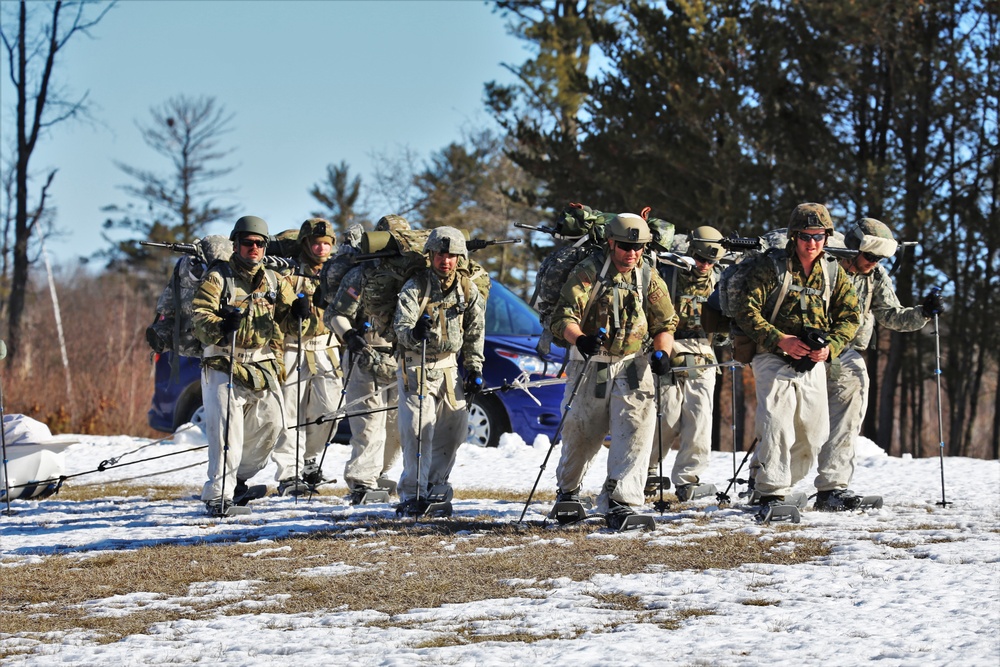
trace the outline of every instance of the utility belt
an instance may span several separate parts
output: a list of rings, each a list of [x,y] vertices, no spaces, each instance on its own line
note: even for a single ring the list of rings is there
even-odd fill
[[[332,331],[330,333],[313,336],[299,340],[297,337],[289,335],[285,336],[285,351],[291,351],[301,350],[304,351],[321,351],[340,346]]]
[[[237,363],[245,364],[277,359],[274,351],[268,346],[261,346],[263,347],[250,348],[235,347],[232,351],[232,360]],[[229,358],[231,353],[230,348],[214,344],[206,347],[203,352],[203,358],[220,357]]]
[[[424,381],[424,372],[436,370],[445,370],[457,367],[457,353],[453,352],[428,353],[424,355],[425,363],[421,364],[421,354],[410,350],[405,350],[399,355],[404,387],[405,391],[422,391],[421,387]],[[452,408],[457,410],[465,407],[465,402],[459,402],[456,395],[455,373],[444,373],[444,388],[447,399]],[[408,370],[412,369],[415,372],[417,387],[410,387]]]
[[[584,357],[577,347],[573,346],[569,348],[569,357],[571,361],[582,361],[591,360],[595,362],[608,364],[628,361],[636,357],[636,353],[625,355],[596,354],[589,357]]]
[[[570,349],[570,361],[593,361],[593,370],[596,375],[594,389],[594,398],[604,399],[607,395],[608,384],[615,378],[609,371],[609,365],[619,363],[623,366],[618,373],[624,373],[629,389],[636,390],[640,388],[640,378],[635,362],[637,354],[633,353],[625,355],[595,354],[586,359],[575,346]],[[585,366],[580,372],[585,372],[588,368]]]

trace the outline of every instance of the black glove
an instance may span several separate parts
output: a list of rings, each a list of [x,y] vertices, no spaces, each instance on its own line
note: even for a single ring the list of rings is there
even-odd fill
[[[921,307],[922,312],[925,317],[931,318],[944,312],[943,304],[940,293],[940,289],[936,288],[932,288],[924,298]]]
[[[576,347],[584,357],[589,357],[595,354],[599,351],[601,345],[602,339],[600,336],[587,335],[581,335],[576,340],[575,345]]]
[[[228,338],[233,333],[238,330],[242,317],[242,313],[239,308],[228,307],[224,307],[220,314],[221,320],[219,324],[220,329],[224,338]]]
[[[414,339],[418,341],[423,341],[427,339],[430,326],[430,318],[426,315],[422,315],[416,322],[411,332]]]
[[[483,388],[483,381],[482,374],[477,371],[469,371],[465,377],[464,386],[464,391],[467,396],[474,396],[479,393],[480,393]]]
[[[354,329],[350,329],[344,333],[344,340],[349,351],[354,355],[359,355],[365,348],[367,344],[362,333]]]
[[[662,351],[658,350],[653,352],[651,356],[650,367],[653,373],[660,376],[666,375],[671,370],[671,361],[668,355]]]
[[[807,345],[813,351],[822,349],[829,344],[828,337],[826,333],[820,330],[811,328],[807,328],[803,334],[798,338]],[[789,360],[790,365],[799,373],[807,372],[813,368],[817,364],[807,355],[797,359]]]
[[[302,293],[296,300],[292,302],[291,308],[291,312],[294,317],[301,320],[306,320],[310,319],[312,314],[311,305],[309,297]]]

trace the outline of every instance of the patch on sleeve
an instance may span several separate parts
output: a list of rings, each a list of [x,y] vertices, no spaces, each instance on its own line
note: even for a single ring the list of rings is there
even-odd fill
[[[356,288],[352,286],[347,288],[346,293],[353,301],[359,301],[360,296]]]

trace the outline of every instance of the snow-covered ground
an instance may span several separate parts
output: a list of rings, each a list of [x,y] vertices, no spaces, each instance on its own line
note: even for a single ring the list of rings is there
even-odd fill
[[[106,646],[91,642],[83,632],[61,638],[61,643],[38,643],[31,654],[9,656],[6,665],[130,665],[179,664],[276,665],[641,665],[657,664],[702,665],[1000,665],[1000,462],[957,458],[944,460],[948,507],[937,506],[942,494],[939,459],[890,458],[867,440],[859,440],[855,490],[885,495],[885,507],[865,513],[832,514],[806,511],[794,535],[827,540],[833,547],[830,556],[795,566],[749,564],[726,570],[657,571],[557,582],[542,596],[520,594],[514,586],[510,598],[413,610],[388,624],[367,624],[365,612],[330,610],[297,615],[251,613],[165,623]],[[15,516],[0,516],[0,562],[4,576],[15,576],[18,566],[55,554],[138,548],[155,544],[241,540],[260,543],[262,554],[273,539],[329,528],[332,514],[393,513],[387,504],[352,509],[336,496],[319,496],[310,503],[272,496],[255,502],[252,517],[219,521],[208,519],[199,500],[150,501],[138,496],[71,502],[56,496],[40,501],[14,501]],[[549,445],[543,438],[531,446],[508,434],[496,450],[463,446],[451,479],[458,490],[509,488],[527,497]],[[767,541],[777,528],[756,525],[749,514],[735,508],[721,509],[705,500],[658,515],[655,533],[617,535],[597,530],[591,540],[642,540],[664,548],[720,530],[741,530]],[[204,450],[127,466],[121,464],[205,444],[198,431],[191,431],[121,458],[118,467],[69,479],[67,486],[109,482],[203,462]],[[688,617],[677,630],[640,622],[604,630],[609,615],[594,599],[599,594],[633,594],[659,609],[713,609],[715,614]],[[495,618],[495,632],[541,634],[566,629],[565,638],[426,647],[427,634],[465,619]],[[84,437],[67,450],[66,474],[95,471],[99,464],[147,442],[128,437]],[[493,501],[484,496],[455,502],[455,512],[493,516],[498,524],[516,521],[523,505]],[[183,484],[197,490],[204,478],[203,464],[184,470],[132,480],[136,486]],[[136,590],[134,599],[93,600],[89,608],[114,607],[117,613],[158,603]],[[734,471],[732,454],[714,453],[708,481],[723,483]],[[0,651],[32,641],[5,624],[0,614]],[[349,449],[332,445],[324,469],[339,478]],[[585,491],[596,493],[604,477],[603,451],[586,480]],[[552,491],[559,448],[555,449],[538,488]],[[526,518],[539,521],[549,504],[534,503]],[[192,596],[215,590],[212,582],[200,582]],[[273,466],[253,480],[273,484]],[[742,602],[762,596],[774,602],[763,607]],[[810,475],[798,488],[812,493]]]

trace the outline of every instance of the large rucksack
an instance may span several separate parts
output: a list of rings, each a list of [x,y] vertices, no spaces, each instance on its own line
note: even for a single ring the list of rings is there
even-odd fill
[[[430,266],[423,248],[432,230],[426,229],[365,232],[361,242],[361,252],[354,259],[377,258],[377,265],[367,272],[359,304],[361,310],[370,321],[374,330],[391,342],[395,340],[392,324],[400,292],[407,280]],[[477,289],[484,300],[488,298],[491,282],[488,274],[482,266],[473,260],[464,258],[459,261],[457,272],[467,298],[471,298],[471,289]]]

